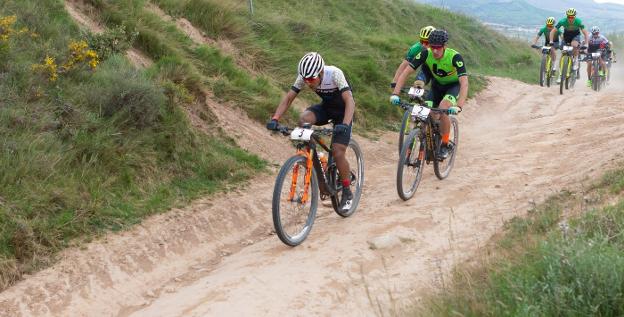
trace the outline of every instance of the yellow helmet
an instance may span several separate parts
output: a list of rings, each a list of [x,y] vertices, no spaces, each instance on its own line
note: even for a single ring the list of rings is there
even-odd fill
[[[425,26],[427,27],[423,27],[420,31],[420,39],[423,40],[428,40],[430,33],[436,29],[432,26]]]
[[[570,8],[566,11],[566,15],[569,16],[576,16],[577,13],[575,9],[574,8]]]
[[[555,21],[555,18],[553,17],[548,17],[546,21],[546,24],[549,25],[554,25]]]

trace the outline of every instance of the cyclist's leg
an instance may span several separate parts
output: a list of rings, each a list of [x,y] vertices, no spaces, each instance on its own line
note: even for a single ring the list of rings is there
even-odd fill
[[[551,58],[551,65],[553,69],[556,69],[556,59],[557,61],[556,54],[556,50],[560,45],[558,41],[554,41],[556,42],[550,43],[552,44],[550,52]]]
[[[443,98],[439,105],[439,109],[447,109],[451,107],[457,105],[457,98],[459,94],[460,88],[459,83],[449,86],[445,89],[445,93]],[[448,144],[449,140],[451,123],[449,117],[446,115],[442,115],[440,119],[441,126],[440,127],[440,131],[442,138],[442,144]]]
[[[300,126],[306,123],[316,125],[323,125],[328,123],[328,115],[323,104],[318,104],[307,108],[304,112],[301,113],[299,120],[299,124]]]
[[[332,149],[335,161],[340,175],[340,179],[343,180],[343,186],[345,181],[345,180],[350,181],[350,167],[345,155],[351,136],[352,127],[352,123],[351,123],[347,132],[339,135],[335,134],[332,137]],[[343,122],[344,116],[344,109],[336,111],[328,111],[329,118],[333,119],[334,125],[338,124]]]
[[[588,81],[591,81],[592,73],[592,61],[593,60],[589,59],[587,61],[587,71]],[[587,52],[589,57],[592,53],[593,52],[595,51],[589,48],[588,48]]]
[[[420,67],[419,71],[416,77],[416,79],[414,83],[414,87],[417,87],[424,88],[425,85],[428,84],[432,77],[431,73],[427,67]]]
[[[581,37],[580,32],[579,34],[574,36],[571,41],[571,44],[573,47],[574,48],[573,53],[575,59],[575,61],[579,54],[580,38]]]

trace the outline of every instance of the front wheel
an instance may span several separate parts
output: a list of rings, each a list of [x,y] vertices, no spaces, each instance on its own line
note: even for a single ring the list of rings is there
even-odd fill
[[[361,197],[364,179],[364,164],[362,152],[358,144],[355,140],[351,139],[346,151],[345,156],[349,165],[351,181],[351,187],[353,198],[349,210],[342,210],[341,206],[342,196],[342,185],[336,169],[336,170],[332,172],[331,182],[333,182],[334,186],[337,190],[337,193],[331,197],[332,206],[337,214],[343,217],[349,217],[355,212],[359,203]]]
[[[438,179],[442,180],[448,177],[453,167],[456,155],[458,148],[458,138],[459,134],[458,121],[454,116],[450,116],[449,118],[451,122],[449,145],[452,146],[448,157],[442,161],[434,160],[434,171]]]
[[[595,91],[599,91],[600,89],[600,79],[601,81],[599,70],[599,64],[596,60],[592,61],[592,89]]]
[[[405,201],[411,198],[415,193],[422,177],[422,173],[425,166],[425,152],[423,140],[420,137],[420,129],[414,129],[409,134],[405,142],[399,157],[397,172],[397,192],[400,198]]]
[[[545,84],[546,79],[548,74],[547,73],[547,56],[548,55],[544,54],[542,56],[540,68],[540,74],[539,83],[542,88]]]
[[[319,191],[316,178],[316,173],[312,167],[311,173],[310,183],[306,184],[305,177],[307,169],[307,161],[306,157],[300,156],[293,156],[287,160],[280,170],[275,183],[272,205],[272,211],[274,227],[279,238],[282,242],[290,246],[296,246],[302,243],[306,239],[312,228],[314,222],[318,204]]]
[[[560,94],[563,94],[564,88],[568,89],[567,88],[567,80],[570,69],[568,68],[572,67],[569,64],[569,57],[567,56],[562,56],[561,60],[561,64],[560,71],[561,72],[560,77]]]
[[[404,113],[401,123],[401,126],[399,132],[399,137],[398,144],[399,154],[400,154],[404,140],[406,135],[409,134],[410,128],[410,117],[411,111],[407,110]]]

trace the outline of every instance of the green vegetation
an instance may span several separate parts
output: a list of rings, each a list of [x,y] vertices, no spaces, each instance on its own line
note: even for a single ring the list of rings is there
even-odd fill
[[[515,218],[508,222],[506,233],[493,248],[494,255],[471,269],[457,270],[451,287],[440,294],[427,300],[423,308],[413,314],[421,316],[620,316],[624,314],[624,241],[622,234],[624,227],[624,200],[621,196],[624,189],[624,168],[607,173],[600,182],[584,193],[564,192],[532,210],[527,218]],[[563,210],[581,215],[562,221]]]
[[[396,68],[407,50],[416,40],[419,29],[428,24],[447,29],[451,36],[449,46],[457,49],[465,58],[467,67],[471,74],[472,92],[484,87],[485,81],[475,74],[506,76],[534,83],[538,77],[537,56],[525,44],[512,41],[482,26],[473,19],[462,15],[452,14],[447,11],[406,1],[331,1],[295,2],[285,5],[282,1],[272,0],[255,3],[254,15],[250,16],[247,6],[234,1],[200,0],[153,0],[163,9],[173,16],[186,18],[212,38],[226,38],[234,43],[266,74],[284,91],[295,79],[297,62],[305,52],[315,50],[321,53],[328,64],[339,66],[344,70],[353,87],[357,105],[358,124],[361,129],[375,129],[393,124],[397,118],[398,112],[388,105],[389,84]],[[269,112],[254,110],[254,118],[266,120]],[[266,104],[276,106],[278,99],[269,99]],[[246,91],[234,83],[233,90]],[[205,19],[205,15],[212,15],[215,19]],[[308,99],[316,100],[307,93]]]
[[[132,40],[132,34],[116,29],[101,36],[82,34],[66,12],[62,1],[23,0],[19,1],[1,1],[0,17],[16,16],[15,22],[2,24],[0,31],[9,34],[0,42],[0,291],[23,275],[51,262],[54,252],[68,245],[72,239],[87,237],[108,230],[117,230],[139,222],[144,217],[244,180],[265,165],[258,158],[245,153],[216,132],[210,138],[192,130],[181,107],[198,99],[189,88],[201,85],[175,56],[160,59],[147,71],[136,70],[119,52],[124,50],[123,42]],[[91,43],[100,55],[95,71],[85,64],[76,64],[71,69],[65,61],[73,60],[67,45],[83,39]],[[39,70],[32,68],[34,64],[45,65]]]

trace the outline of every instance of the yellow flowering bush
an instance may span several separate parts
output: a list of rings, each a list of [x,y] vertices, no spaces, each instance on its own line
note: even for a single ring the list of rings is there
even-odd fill
[[[60,73],[65,73],[80,66],[81,65],[86,64],[93,70],[95,70],[100,61],[97,53],[93,50],[89,48],[87,42],[83,40],[79,41],[71,41],[68,46],[69,56],[66,62],[59,66],[53,57],[46,56],[42,64],[36,64],[32,66],[33,71],[41,72],[47,75],[50,81],[56,81]]]
[[[17,17],[13,14],[12,16],[0,17],[0,42],[8,42],[11,37],[17,35],[28,32],[28,28],[23,28],[19,30],[14,30],[14,25],[17,21]]]

